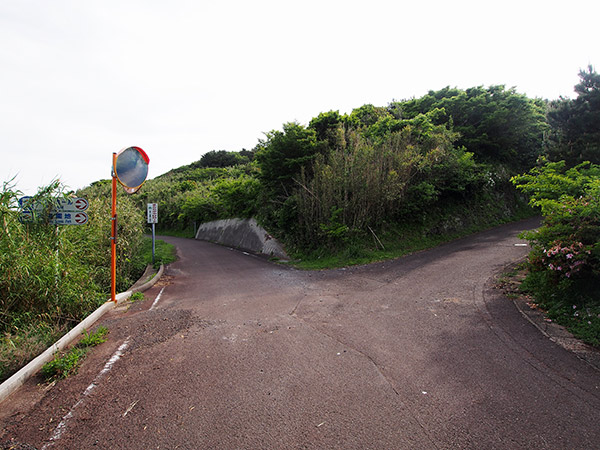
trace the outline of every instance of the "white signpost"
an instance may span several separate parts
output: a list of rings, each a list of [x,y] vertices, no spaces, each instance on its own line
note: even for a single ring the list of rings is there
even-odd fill
[[[147,223],[151,224],[155,224],[158,223],[158,204],[156,203],[148,203],[147,208]]]
[[[147,223],[152,224],[152,265],[155,261],[155,224],[158,223],[158,203],[147,203]]]

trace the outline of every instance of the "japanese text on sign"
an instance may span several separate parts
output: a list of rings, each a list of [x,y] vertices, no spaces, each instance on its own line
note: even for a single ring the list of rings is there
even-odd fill
[[[158,204],[156,203],[149,203],[147,206],[147,223],[151,224],[154,223],[158,223]]]

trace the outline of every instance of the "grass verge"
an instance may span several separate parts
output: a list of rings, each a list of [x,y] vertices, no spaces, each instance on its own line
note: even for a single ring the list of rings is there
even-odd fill
[[[93,333],[83,332],[83,337],[78,344],[66,352],[58,354],[50,361],[43,366],[40,373],[49,381],[65,378],[77,372],[82,361],[90,349],[106,341],[106,336],[109,330],[105,327],[101,326]]]
[[[159,239],[155,239],[155,258],[154,267],[157,268],[162,264],[166,265],[173,262],[177,259],[175,246]],[[145,236],[143,241],[141,253],[141,259],[144,268],[148,264],[152,264],[152,238]]]
[[[434,248],[438,246],[494,227],[502,224],[527,218],[533,216],[532,211],[528,210],[521,214],[515,215],[505,220],[485,221],[444,231],[443,227],[435,228],[427,228],[417,225],[406,225],[389,228],[379,235],[371,234],[355,238],[344,243],[341,250],[333,250],[324,248],[308,253],[295,253],[290,264],[300,269],[311,270],[318,270],[366,264],[397,258],[420,251]]]

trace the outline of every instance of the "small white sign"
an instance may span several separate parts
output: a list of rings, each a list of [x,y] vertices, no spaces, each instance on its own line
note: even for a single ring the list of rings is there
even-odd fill
[[[151,224],[155,223],[154,224],[158,223],[158,204],[156,203],[148,203],[147,206],[147,223]]]

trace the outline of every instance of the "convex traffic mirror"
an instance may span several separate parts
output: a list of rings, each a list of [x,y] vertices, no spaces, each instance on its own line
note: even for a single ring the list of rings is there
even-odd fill
[[[116,177],[127,193],[132,194],[138,191],[146,179],[148,172],[148,168],[149,158],[145,152],[139,147],[129,147],[122,150],[117,154],[115,166],[113,170]]]

